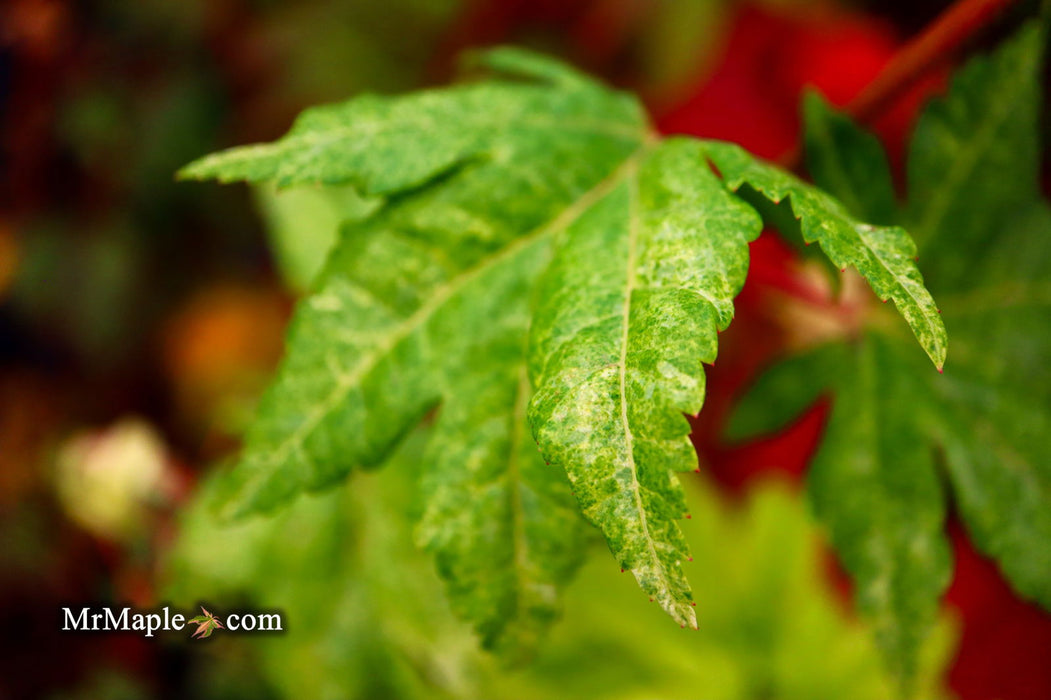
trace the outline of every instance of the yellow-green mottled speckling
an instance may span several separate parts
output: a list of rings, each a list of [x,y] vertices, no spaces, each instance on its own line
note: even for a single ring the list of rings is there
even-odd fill
[[[756,161],[731,145],[655,137],[637,100],[546,57],[506,48],[479,54],[487,79],[390,98],[370,95],[304,112],[287,135],[274,143],[238,148],[201,159],[182,170],[181,177],[264,182],[272,186],[346,186],[371,199],[369,212],[343,225],[339,239],[290,324],[287,354],[247,433],[242,457],[225,482],[225,514],[235,516],[277,510],[305,492],[330,488],[353,470],[383,465],[406,434],[433,413],[424,465],[418,543],[433,553],[456,614],[476,627],[485,645],[512,661],[527,660],[559,610],[559,592],[580,562],[584,516],[600,528],[620,565],[683,626],[697,625],[683,565],[689,554],[677,522],[686,512],[677,473],[697,466],[685,415],[698,413],[705,397],[704,363],[716,360],[717,332],[728,325],[748,268],[748,244],[761,230],[761,216],[710,170],[711,159],[736,188],[741,170],[756,187],[803,203],[804,231],[818,230],[833,261],[856,261],[878,291],[893,295],[908,320],[934,327],[924,344],[935,358],[944,357],[944,330],[925,315],[931,303],[917,272],[902,261],[912,245],[903,231],[858,224],[832,197]],[[888,276],[872,269],[890,264]]]
[[[696,626],[690,590],[682,569],[689,556],[687,545],[675,521],[685,515],[685,502],[675,472],[694,470],[697,463],[684,413],[697,414],[704,400],[704,363],[716,360],[717,331],[730,324],[733,299],[743,285],[748,265],[748,242],[757,236],[762,226],[758,214],[730,193],[708,168],[698,142],[675,139],[658,144],[628,165],[621,183],[576,220],[558,239],[553,260],[541,281],[530,334],[530,372],[538,391],[530,407],[530,419],[545,459],[566,469],[585,517],[600,527],[621,567],[632,572],[641,587],[682,625]]]
[[[788,198],[795,215],[800,221],[803,238],[807,243],[818,242],[829,259],[839,268],[853,267],[863,276],[881,299],[892,299],[925,351],[939,370],[944,366],[947,350],[947,333],[933,298],[926,288],[916,262],[918,253],[914,242],[903,228],[895,226],[878,226],[862,223],[849,214],[842,204],[825,192],[780,169],[768,164],[734,144],[710,141],[705,143],[705,150],[724,178],[736,190],[746,183],[776,204]]]

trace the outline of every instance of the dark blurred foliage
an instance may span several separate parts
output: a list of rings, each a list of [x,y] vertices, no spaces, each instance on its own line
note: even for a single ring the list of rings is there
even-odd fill
[[[402,90],[418,85],[457,2],[215,2],[15,0],[0,6],[0,117],[3,121],[0,190],[0,623],[11,632],[0,643],[0,698],[44,697],[57,688],[75,689],[75,697],[185,696],[182,652],[129,636],[80,636],[58,632],[62,603],[111,600],[152,606],[154,551],[168,535],[170,515],[196,473],[230,448],[241,426],[240,402],[251,403],[277,360],[290,299],[277,280],[247,191],[175,184],[172,173],[193,158],[223,145],[276,137],[303,106],[369,89]],[[129,480],[116,474],[111,493],[82,490],[63,498],[70,475],[98,460],[122,460],[134,471],[161,458],[147,509],[133,509],[125,524],[108,519],[100,508],[132,508],[119,500]],[[104,427],[136,414],[149,422],[136,433]]]
[[[251,405],[280,355],[282,330],[293,299],[279,279],[247,190],[173,182],[175,169],[211,149],[280,136],[300,108],[367,90],[392,92],[444,81],[454,73],[455,57],[466,46],[509,42],[552,51],[646,97],[663,130],[731,139],[773,158],[792,148],[798,130],[797,101],[804,84],[816,84],[835,104],[845,104],[880,71],[895,50],[946,5],[937,0],[860,3],[867,12],[803,0],[740,6],[721,0],[198,0],[9,0],[0,7],[0,468],[0,687],[0,698],[200,697],[186,682],[188,668],[206,663],[179,646],[122,635],[74,635],[58,633],[60,605],[102,599],[152,606],[155,557],[172,538],[172,515],[205,468],[231,453]],[[808,284],[791,252],[770,236],[759,240],[738,320],[727,334],[695,436],[703,460],[732,492],[772,466],[799,475],[820,437],[825,408],[819,405],[784,434],[744,447],[723,446],[714,438],[731,397],[779,344],[792,342],[775,316],[793,312],[771,297],[770,288]],[[1046,614],[1014,598],[993,567],[957,536],[958,573],[948,601],[964,614],[964,634],[950,683],[962,698],[1051,698],[1051,621]],[[875,124],[897,161],[922,97],[944,83],[946,69],[921,84]],[[236,687],[213,687],[214,697],[267,697],[247,668]],[[112,483],[85,487],[78,479],[99,460],[115,465]],[[994,42],[1001,26],[979,39]],[[214,680],[228,684],[236,669]]]

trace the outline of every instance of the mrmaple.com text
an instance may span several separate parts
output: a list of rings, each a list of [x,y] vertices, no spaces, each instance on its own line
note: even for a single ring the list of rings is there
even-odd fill
[[[140,632],[146,637],[153,637],[156,632],[181,631],[188,624],[196,621],[181,613],[174,613],[166,606],[156,611],[137,611],[127,606],[117,610],[107,607],[62,608],[62,631],[120,632]],[[280,613],[232,613],[224,616],[225,629],[232,631],[283,631],[283,621]]]

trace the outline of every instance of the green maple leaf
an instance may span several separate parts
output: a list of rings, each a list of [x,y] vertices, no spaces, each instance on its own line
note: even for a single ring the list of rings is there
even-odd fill
[[[898,211],[885,157],[877,141],[812,95],[807,102],[807,154],[815,180],[860,213],[902,223],[915,232],[930,288],[937,294],[954,342],[953,358],[942,376],[926,373],[883,315],[871,313],[869,326],[855,343],[821,346],[771,369],[742,401],[730,425],[736,436],[773,430],[830,387],[835,397],[831,419],[811,472],[810,491],[818,516],[828,524],[833,543],[858,584],[859,603],[875,622],[883,651],[908,688],[917,649],[937,611],[938,599],[951,578],[951,558],[944,528],[948,487],[978,548],[995,558],[1017,591],[1051,608],[1051,474],[1046,457],[1051,430],[1048,311],[1051,300],[1051,209],[1039,197],[1037,122],[1043,29],[1031,25],[991,56],[975,58],[955,77],[950,93],[925,109],[910,147],[908,205]]]
[[[903,231],[863,225],[832,197],[748,156],[729,144],[655,137],[638,102],[547,58],[506,48],[484,54],[489,79],[398,97],[367,96],[305,112],[282,140],[208,156],[184,169],[183,177],[351,187],[379,200],[370,216],[349,222],[290,326],[287,357],[258,411],[229,484],[228,515],[277,510],[305,491],[329,488],[355,469],[382,465],[406,433],[437,408],[422,478],[423,512],[416,537],[435,557],[456,611],[475,625],[485,644],[512,659],[527,658],[544,627],[557,615],[559,593],[582,556],[583,516],[601,529],[620,565],[681,625],[697,626],[683,565],[690,555],[677,523],[687,509],[675,474],[697,467],[684,413],[698,413],[704,398],[704,362],[715,361],[717,332],[728,325],[748,267],[748,244],[761,230],[760,215],[710,170],[712,160],[735,188],[739,164],[758,187],[802,205],[806,237],[818,239],[838,266],[856,265],[880,294],[894,298],[930,356],[940,365],[945,355],[945,332],[910,256],[911,242]]]
[[[738,146],[730,144],[710,144],[707,149],[725,179],[736,190],[746,183],[776,204],[788,199],[795,216],[800,220],[802,234],[806,243],[818,242],[830,260],[842,270],[852,266],[865,278],[882,300],[892,299],[909,324],[921,345],[940,370],[946,360],[947,335],[933,299],[926,289],[915,261],[917,253],[915,245],[904,228],[893,226],[877,226],[860,222],[848,213],[846,207],[827,193],[757,159]]]

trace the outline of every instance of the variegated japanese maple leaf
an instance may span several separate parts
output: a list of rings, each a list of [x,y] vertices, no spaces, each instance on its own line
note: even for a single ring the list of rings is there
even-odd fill
[[[419,543],[433,553],[456,612],[477,627],[485,645],[514,660],[527,657],[558,610],[559,592],[583,556],[584,519],[600,529],[619,565],[682,626],[697,626],[684,564],[690,556],[678,524],[687,509],[677,474],[697,468],[685,415],[699,413],[705,396],[704,364],[716,360],[718,332],[729,325],[749,266],[749,244],[762,230],[762,216],[736,190],[744,184],[774,202],[789,200],[807,241],[817,241],[837,267],[855,267],[882,299],[893,299],[923,348],[939,369],[946,357],[946,331],[915,263],[916,248],[903,228],[863,224],[830,195],[726,143],[656,136],[637,100],[539,55],[505,48],[480,55],[485,78],[399,97],[366,96],[304,112],[286,136],[272,143],[233,149],[197,161],[181,171],[184,178],[275,183],[279,187],[349,186],[379,203],[365,218],[349,221],[290,325],[287,355],[248,433],[241,461],[229,475],[227,509],[232,516],[279,509],[305,491],[329,488],[355,470],[381,466],[407,432],[434,411],[423,479]]]

